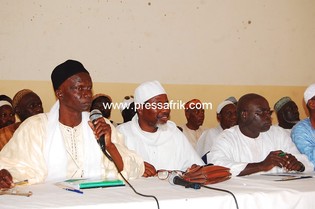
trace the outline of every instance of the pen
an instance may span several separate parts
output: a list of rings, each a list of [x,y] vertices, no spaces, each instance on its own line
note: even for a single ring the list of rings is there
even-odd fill
[[[284,152],[282,152],[278,154],[278,156],[283,157],[287,154]]]
[[[78,193],[83,194],[83,192],[82,191],[77,189],[63,188],[65,190]]]
[[[21,185],[28,184],[28,180],[26,179],[27,180],[17,181],[19,182],[14,182],[14,185]]]

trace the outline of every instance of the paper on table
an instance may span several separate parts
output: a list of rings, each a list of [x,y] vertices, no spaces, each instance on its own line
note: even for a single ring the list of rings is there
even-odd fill
[[[314,174],[312,173],[302,173],[300,172],[292,173],[288,172],[290,173],[274,173],[266,174],[262,174],[260,175],[267,176],[277,177],[278,178],[273,180],[275,181],[285,181],[301,179],[309,178],[313,178]]]
[[[110,187],[125,186],[125,184],[122,180],[116,179],[69,179],[64,181],[56,183],[57,186],[66,188],[81,189],[97,188],[102,187]]]
[[[242,176],[242,178],[262,180],[277,181],[285,181],[301,179],[310,178],[314,177],[315,175],[314,173],[304,173],[300,172],[292,173],[294,172],[291,172],[287,173],[274,173],[256,174],[246,176]]]

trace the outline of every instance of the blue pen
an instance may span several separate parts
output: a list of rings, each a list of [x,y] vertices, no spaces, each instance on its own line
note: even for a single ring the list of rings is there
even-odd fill
[[[82,194],[84,193],[80,190],[67,188],[62,188],[65,190],[78,193]]]

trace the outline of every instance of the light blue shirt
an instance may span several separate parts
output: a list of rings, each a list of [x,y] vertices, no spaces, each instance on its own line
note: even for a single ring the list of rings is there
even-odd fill
[[[315,165],[315,130],[312,126],[309,118],[307,118],[297,123],[293,128],[291,132],[291,137],[293,141],[296,145],[298,149],[301,153],[306,155],[311,162]]]

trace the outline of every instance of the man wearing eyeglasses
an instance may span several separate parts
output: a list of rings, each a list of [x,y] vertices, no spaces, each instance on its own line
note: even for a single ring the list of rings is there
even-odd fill
[[[304,95],[304,99],[307,109],[309,113],[309,117],[303,120],[302,120],[293,127],[291,134],[292,139],[301,153],[305,154],[311,162],[315,165],[315,111],[315,84],[312,84],[305,90]]]
[[[229,129],[224,130],[214,143],[211,151],[207,156],[208,162],[227,167],[231,169],[232,176],[242,176],[257,173],[293,171],[312,171],[314,166],[310,163],[305,155],[300,154],[295,145],[292,141],[289,135],[282,127],[272,126],[271,114],[272,114],[268,101],[261,95],[251,93],[243,96],[239,99],[237,107],[237,115],[238,125],[235,126]]]
[[[157,81],[149,81],[143,83],[136,88],[134,95],[135,106],[137,114],[133,117],[131,121],[122,124],[117,127],[118,131],[124,135],[126,145],[129,149],[133,150],[145,160],[145,172],[142,176],[147,177],[157,175],[157,170],[163,169],[170,170],[180,170],[184,171],[189,168],[194,164],[201,165],[205,165],[185,136],[177,127],[175,123],[169,120],[170,112],[168,97],[162,85]]]

